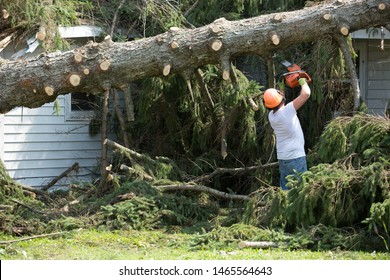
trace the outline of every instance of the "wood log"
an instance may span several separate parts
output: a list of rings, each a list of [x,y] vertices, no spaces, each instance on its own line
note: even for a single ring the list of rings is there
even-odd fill
[[[0,241],[0,245],[6,245],[23,241],[25,241],[38,238],[48,237],[62,235],[70,232],[72,231],[61,231],[63,232],[58,232],[46,234],[37,235],[33,236],[25,237],[14,240]],[[83,230],[81,228],[75,231],[78,231]]]
[[[278,244],[274,242],[270,241],[242,241],[238,243],[239,248],[257,248],[261,249],[276,248],[278,247]]]
[[[197,69],[208,64],[221,64],[221,55],[217,55],[209,46],[209,42],[219,38],[223,43],[223,49],[228,50],[228,59],[244,54],[251,54],[266,57],[270,56],[277,50],[287,48],[299,43],[312,42],[325,35],[333,35],[336,30],[345,34],[369,27],[388,26],[390,15],[390,0],[344,0],[342,5],[333,2],[325,1],[316,6],[289,12],[283,12],[283,20],[279,22],[274,21],[276,13],[235,21],[220,19],[206,26],[192,29],[181,29],[173,34],[169,31],[157,36],[128,42],[96,43],[88,44],[76,50],[86,55],[82,65],[90,70],[90,75],[83,77],[83,83],[78,86],[77,91],[88,93],[98,93],[110,86],[116,88],[147,77],[162,76],[161,68],[156,66],[171,61],[176,62],[170,73],[182,73],[190,69]],[[73,51],[68,52],[56,53],[35,57],[27,60],[5,61],[0,66],[0,113],[5,113],[16,107],[23,106],[30,108],[35,108],[52,101],[59,95],[67,94],[75,89],[63,78],[63,73],[74,73]],[[44,91],[44,84],[52,84],[56,86],[56,90],[53,96],[48,96]],[[33,81],[30,85],[19,86],[20,76]],[[335,20],[331,20],[329,24],[324,24],[324,14],[331,14]],[[180,51],[173,52],[170,43],[173,39],[178,44]],[[348,23],[347,29],[341,29],[335,22]],[[279,37],[279,43],[276,37],[270,38],[271,30]],[[163,45],[157,45],[157,38],[161,38]],[[218,25],[219,32],[213,28]],[[225,72],[225,80],[229,72]],[[35,95],[33,89],[38,89]],[[213,33],[213,29],[218,33]]]

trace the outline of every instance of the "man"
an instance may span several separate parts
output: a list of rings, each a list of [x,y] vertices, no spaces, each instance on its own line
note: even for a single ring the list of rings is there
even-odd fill
[[[306,102],[310,98],[311,91],[305,78],[300,78],[299,82],[301,89],[299,96],[295,98],[292,102],[285,104],[286,101],[283,93],[273,88],[267,89],[264,93],[264,105],[270,110],[269,115],[269,122],[275,133],[276,137],[277,158],[279,162],[280,180],[280,185],[283,190],[289,190],[286,186],[287,181],[286,176],[307,171],[306,153],[304,147],[304,137],[300,122],[296,113]]]

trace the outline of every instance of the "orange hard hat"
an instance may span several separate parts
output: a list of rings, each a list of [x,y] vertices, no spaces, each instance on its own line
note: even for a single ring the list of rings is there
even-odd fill
[[[282,101],[284,97],[282,93],[279,91],[273,88],[269,88],[264,92],[264,96],[263,98],[265,107],[269,109],[272,109],[278,106]]]

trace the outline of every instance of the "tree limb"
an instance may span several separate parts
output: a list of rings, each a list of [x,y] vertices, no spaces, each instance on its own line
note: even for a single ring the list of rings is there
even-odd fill
[[[58,181],[67,176],[73,171],[78,169],[79,167],[79,163],[76,162],[70,167],[58,176],[55,178],[48,184],[44,187],[43,186],[42,191],[46,191],[57,183]]]
[[[30,210],[39,214],[46,214],[45,212],[35,209],[32,207],[28,205],[27,205],[24,203],[15,199],[11,198],[10,200],[13,202],[22,206],[29,209]]]
[[[254,166],[239,168],[219,168],[215,169],[212,173],[208,174],[198,177],[193,180],[190,181],[193,183],[198,183],[208,181],[213,177],[224,173],[228,173],[235,174],[235,175],[254,171],[260,169],[278,166],[278,162],[272,162],[274,163],[269,163],[267,164]]]
[[[169,185],[153,186],[153,187],[161,191],[169,191],[173,190],[176,191],[180,190],[191,191],[203,192],[208,193],[215,196],[226,199],[234,199],[247,201],[250,199],[249,196],[244,195],[230,194],[210,188],[202,185],[184,184],[171,184],[173,185]]]
[[[350,76],[354,94],[354,112],[357,112],[359,108],[360,104],[360,100],[361,94],[360,92],[359,81],[356,70],[355,65],[352,58],[351,51],[345,36],[339,35],[335,35],[334,37],[338,43],[340,47],[344,57]]]
[[[148,161],[152,163],[156,163],[156,161],[147,156],[141,154],[135,151],[123,146],[116,142],[109,139],[105,139],[104,144],[114,149],[120,150],[126,153],[131,157],[131,156],[141,160]]]
[[[257,248],[261,249],[270,248],[274,248],[278,247],[278,244],[274,242],[270,241],[256,241],[258,242],[250,241],[242,241],[238,244],[239,248]]]
[[[26,237],[14,240],[2,241],[0,241],[1,246],[2,245],[6,245],[14,243],[28,240],[45,237],[55,236],[62,235],[68,233],[70,233],[70,231],[61,231],[63,232],[58,232],[46,234],[37,235],[33,236]],[[78,231],[82,230],[81,229],[81,228],[77,230]]]

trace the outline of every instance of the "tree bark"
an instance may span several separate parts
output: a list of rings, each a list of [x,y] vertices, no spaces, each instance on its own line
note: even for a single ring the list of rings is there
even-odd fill
[[[148,77],[168,75],[174,73],[188,73],[208,64],[220,64],[224,71],[224,79],[229,79],[230,59],[245,54],[253,54],[268,58],[276,49],[283,49],[295,44],[314,41],[322,36],[338,34],[347,35],[351,32],[369,27],[389,26],[390,19],[390,0],[341,0],[330,3],[326,1],[322,4],[296,11],[272,14],[236,21],[229,21],[221,18],[206,26],[193,29],[172,28],[167,32],[154,37],[123,43],[113,43],[109,37],[100,43],[91,43],[73,51],[44,54],[29,60],[8,61],[0,60],[0,113],[5,113],[18,106],[33,108],[41,106],[45,103],[54,101],[58,95],[74,92],[99,93],[112,88],[120,88],[133,81]],[[82,54],[84,59],[78,63],[73,60],[76,52]],[[46,94],[45,87],[53,88],[53,94]],[[75,83],[69,77],[80,77],[80,81]],[[167,65],[171,66],[167,74]]]

